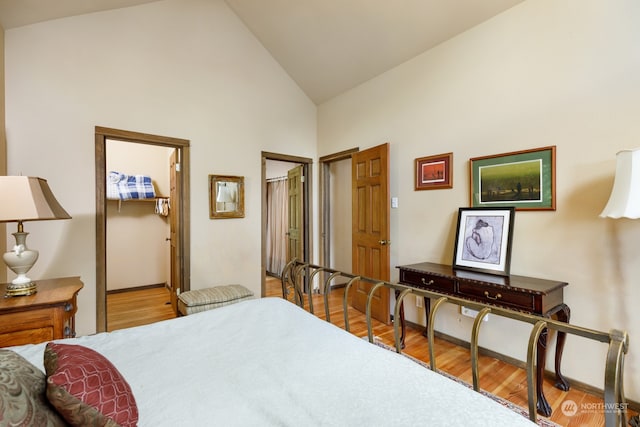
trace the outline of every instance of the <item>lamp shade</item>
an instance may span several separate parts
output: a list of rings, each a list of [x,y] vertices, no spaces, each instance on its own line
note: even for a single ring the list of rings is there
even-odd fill
[[[634,219],[640,218],[640,149],[624,150],[617,153],[617,158],[616,169],[613,188],[608,202],[599,217],[622,218],[622,217]]]
[[[0,222],[7,222],[64,219],[70,219],[71,217],[58,202],[49,187],[46,180],[38,177],[14,176],[0,176],[0,199],[2,202],[0,205]]]
[[[236,201],[236,193],[235,188],[231,188],[228,185],[219,183],[218,192],[216,200],[219,203],[232,203]]]

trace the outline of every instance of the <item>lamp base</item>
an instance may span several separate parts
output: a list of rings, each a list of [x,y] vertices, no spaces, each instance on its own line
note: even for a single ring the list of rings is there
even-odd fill
[[[35,282],[31,282],[23,284],[17,284],[9,283],[6,287],[5,297],[26,296],[35,294],[37,291],[37,286]]]
[[[26,274],[34,264],[38,258],[38,251],[30,250],[26,245],[26,238],[28,233],[22,231],[20,225],[17,233],[12,233],[16,240],[16,244],[11,251],[6,252],[3,256],[4,261],[13,272],[18,276],[8,284],[6,290],[5,297],[31,295],[36,292],[36,286]]]

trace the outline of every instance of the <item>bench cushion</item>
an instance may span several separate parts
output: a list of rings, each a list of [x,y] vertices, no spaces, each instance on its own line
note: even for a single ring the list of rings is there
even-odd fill
[[[188,291],[180,294],[178,298],[178,307],[181,314],[186,315],[208,310],[239,302],[253,297],[253,292],[241,285],[234,284],[230,285],[215,286],[208,288]]]

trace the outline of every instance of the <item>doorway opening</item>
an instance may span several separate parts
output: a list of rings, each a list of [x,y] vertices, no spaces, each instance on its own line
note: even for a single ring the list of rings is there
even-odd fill
[[[169,263],[170,267],[169,279],[170,301],[175,306],[178,294],[190,289],[190,258],[189,253],[190,243],[189,214],[189,140],[160,136],[100,127],[95,127],[96,210],[96,328],[99,333],[107,330],[107,240],[107,141],[141,144],[166,148],[172,153],[171,160],[167,162],[170,169],[169,195],[171,215],[169,215],[170,229],[167,239],[170,243]]]
[[[359,147],[321,157],[319,161],[319,181],[320,205],[319,209],[320,215],[320,239],[319,243],[320,253],[320,265],[343,271],[352,271],[351,237],[352,227],[351,160],[352,154],[359,152]]]
[[[312,159],[295,156],[266,152],[262,152],[262,173],[261,180],[262,184],[261,219],[261,295],[266,297],[266,280],[268,271],[277,271],[275,264],[279,264],[283,261],[274,261],[268,258],[269,251],[267,247],[267,240],[277,238],[286,240],[286,248],[284,258],[284,263],[295,257],[301,261],[308,262],[311,253],[310,214],[310,204],[311,174]],[[267,232],[269,215],[268,192],[268,177],[273,178],[283,177],[287,174],[287,206],[284,208],[287,214],[287,224],[281,224],[276,234]],[[270,167],[285,172],[276,172],[269,176],[268,172]],[[283,238],[282,232],[287,233]]]

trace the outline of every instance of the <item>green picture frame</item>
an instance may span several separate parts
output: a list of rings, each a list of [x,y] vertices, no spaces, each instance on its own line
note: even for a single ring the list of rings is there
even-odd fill
[[[519,210],[556,210],[555,183],[555,171],[556,145],[539,148],[473,158],[470,159],[470,207],[513,207]]]

